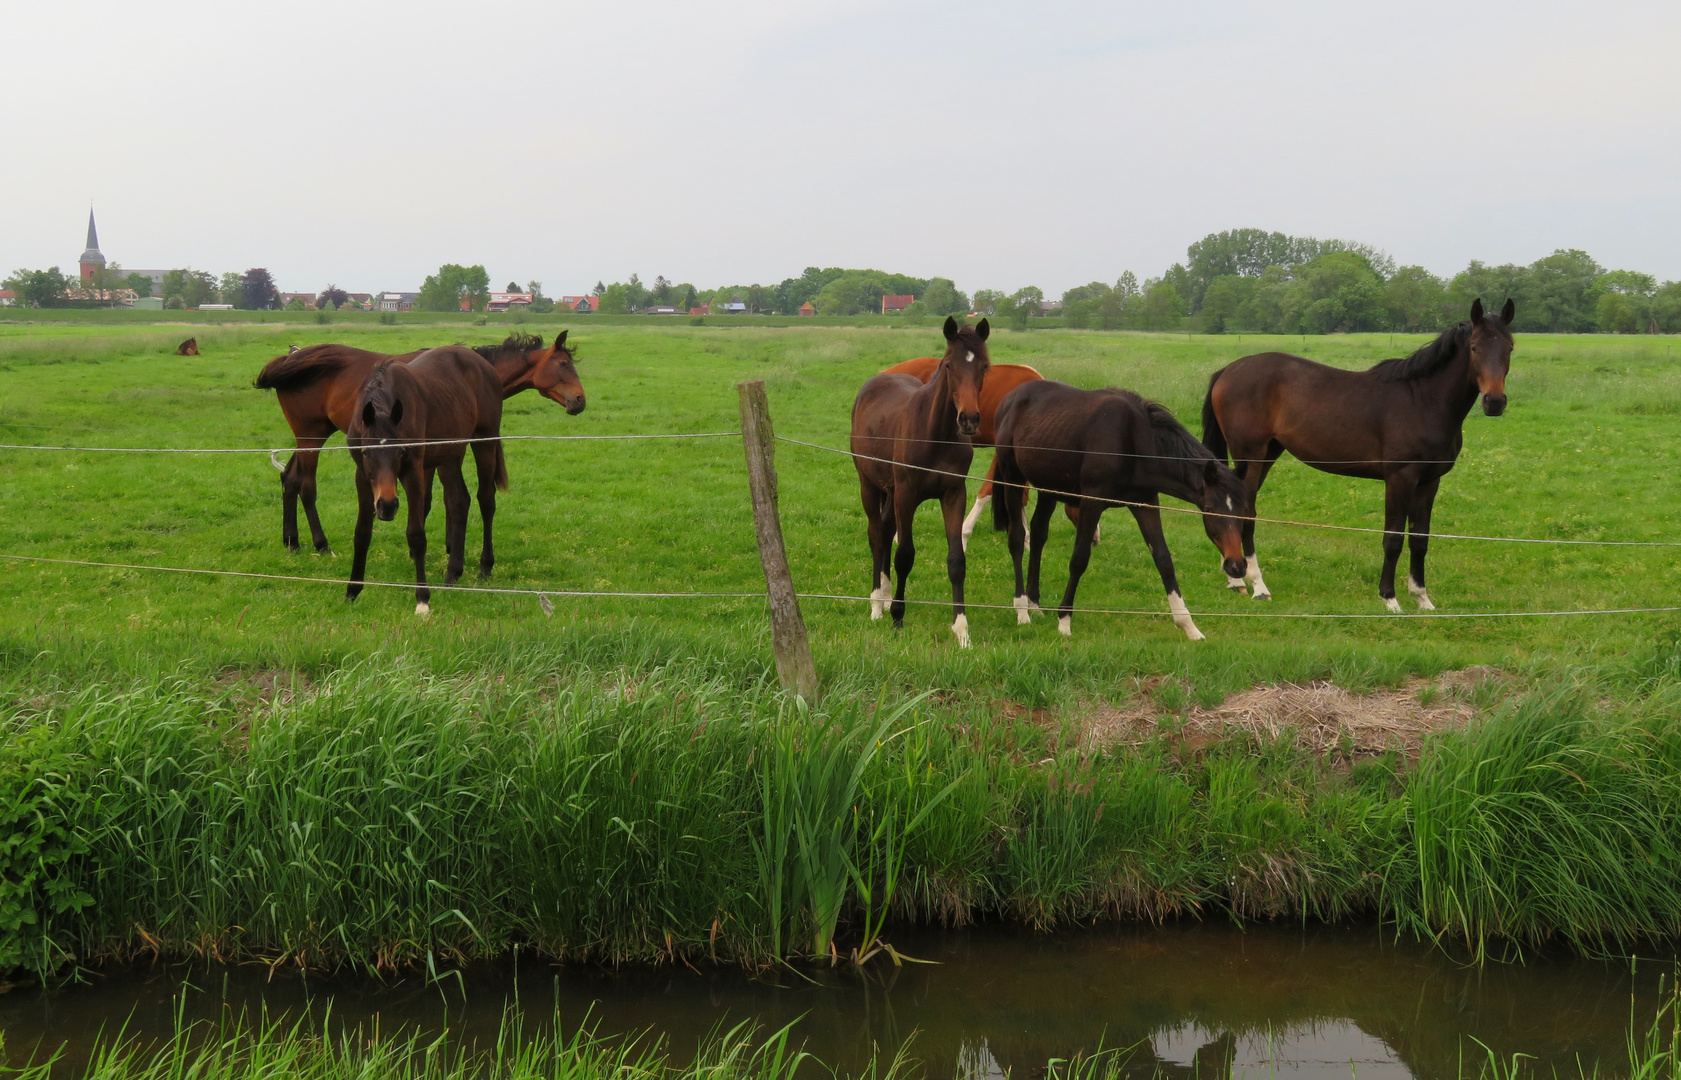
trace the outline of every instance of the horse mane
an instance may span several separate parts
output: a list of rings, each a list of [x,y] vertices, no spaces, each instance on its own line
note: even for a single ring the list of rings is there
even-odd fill
[[[543,340],[540,335],[522,334],[511,334],[500,344],[470,347],[487,361],[494,363],[499,357],[507,355],[522,355],[543,347]]]
[[[1145,412],[1154,434],[1159,456],[1164,459],[1199,463],[1204,460],[1217,460],[1214,454],[1184,426],[1168,408],[1133,391],[1119,388],[1111,388],[1111,392],[1129,400]]]
[[[276,357],[265,365],[256,377],[255,386],[260,389],[286,390],[315,381],[323,376],[338,372],[346,366],[348,358],[333,345],[323,344],[309,347]]]
[[[1429,376],[1447,365],[1465,344],[1470,334],[1470,323],[1466,320],[1443,331],[1437,338],[1406,357],[1386,359],[1371,367],[1368,371],[1384,382],[1405,382]]]

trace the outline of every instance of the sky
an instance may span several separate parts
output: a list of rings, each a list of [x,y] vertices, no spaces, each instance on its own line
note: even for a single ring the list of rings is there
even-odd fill
[[[537,279],[554,296],[637,274],[708,286],[775,282],[815,264],[951,277],[965,290],[1038,285],[1050,296],[1086,281],[1157,275],[1205,233],[1244,226],[1365,242],[1445,276],[1474,260],[1527,263],[1558,248],[1584,248],[1606,265],[1681,279],[1681,3],[1619,0],[1596,3],[1318,2],[1164,4],[928,2],[504,3],[38,3],[0,2],[0,270],[76,264],[91,201],[107,258],[132,268],[269,269],[283,291],[413,289],[442,263],[485,264],[494,286]]]

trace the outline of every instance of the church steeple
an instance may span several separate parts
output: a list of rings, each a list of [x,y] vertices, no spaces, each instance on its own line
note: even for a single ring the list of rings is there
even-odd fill
[[[104,268],[106,261],[99,249],[93,210],[91,204],[87,232],[86,248],[79,259],[82,281],[88,281],[96,271]]]

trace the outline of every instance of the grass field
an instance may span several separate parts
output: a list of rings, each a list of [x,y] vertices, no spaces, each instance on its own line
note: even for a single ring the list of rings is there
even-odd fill
[[[346,454],[324,457],[320,506],[336,555],[288,554],[279,543],[279,482],[265,455],[159,456],[0,450],[0,554],[306,575],[326,584],[183,576],[10,560],[0,563],[0,660],[8,722],[0,805],[17,838],[0,873],[0,961],[34,966],[160,949],[381,964],[482,954],[527,941],[553,953],[640,957],[817,953],[839,922],[856,945],[879,917],[1008,916],[1046,925],[1072,917],[1380,913],[1416,930],[1486,938],[1669,936],[1681,928],[1681,752],[1673,720],[1681,622],[1674,613],[1527,619],[1262,619],[1249,614],[1379,613],[1377,536],[1262,525],[1259,546],[1274,602],[1232,595],[1195,517],[1164,515],[1187,601],[1210,640],[1190,644],[1165,617],[1078,615],[1069,641],[1046,618],[1019,629],[1010,611],[971,609],[975,649],[956,649],[942,607],[912,607],[903,633],[838,600],[804,605],[826,699],[809,716],[774,691],[762,600],[560,599],[551,618],[532,597],[435,592],[431,620],[417,621],[407,589],[341,599],[355,503]],[[1504,417],[1468,420],[1465,453],[1437,502],[1437,530],[1517,537],[1672,541],[1681,381],[1667,338],[1520,337]],[[496,585],[534,590],[761,591],[739,441],[718,440],[507,444],[513,488],[499,500]],[[175,357],[179,326],[0,325],[0,437],[12,444],[277,448],[291,441],[272,395],[250,386],[260,364],[291,345],[337,339],[388,352],[486,334],[477,326],[231,326],[200,330],[201,357]],[[715,433],[736,427],[736,381],[765,379],[777,433],[843,447],[852,392],[880,367],[938,349],[938,329],[601,325],[573,326],[590,408],[577,418],[530,394],[508,402],[505,434]],[[1169,712],[1265,681],[1331,679],[1358,690],[1480,663],[1515,676],[1483,725],[1438,740],[1417,768],[1393,758],[1358,765],[1267,742],[1196,748],[1166,736],[1140,749],[1093,754],[1067,735],[1083,711],[1154,688]],[[1681,582],[1677,550],[1439,541],[1432,547],[1430,592],[1445,614],[1669,605]],[[1239,355],[1275,347],[1358,367],[1423,343],[1389,335],[1276,340],[1038,331],[995,335],[992,355],[1084,386],[1127,385],[1194,419],[1209,372]],[[782,519],[801,591],[860,595],[870,583],[854,470],[846,457],[779,445]],[[1283,463],[1262,493],[1263,516],[1379,527],[1381,487]],[[1081,607],[1164,610],[1160,583],[1128,517],[1112,513],[1080,594]],[[1012,589],[1003,537],[982,531],[969,551],[969,600],[1007,605]],[[924,508],[912,599],[947,598],[934,507]],[[396,525],[376,527],[369,576],[406,583],[412,572]],[[1071,531],[1058,519],[1047,555],[1047,592],[1061,589]],[[868,750],[878,719],[902,707],[903,735]],[[433,575],[442,577],[442,515],[431,520]]]

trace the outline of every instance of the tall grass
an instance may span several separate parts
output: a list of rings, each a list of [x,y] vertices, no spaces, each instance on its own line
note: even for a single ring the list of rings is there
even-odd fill
[[[816,710],[704,664],[498,679],[430,672],[399,657],[378,656],[315,680],[278,681],[263,693],[183,679],[12,693],[0,751],[0,963],[47,972],[74,961],[152,954],[280,957],[312,965],[437,965],[529,947],[551,956],[614,959],[864,957],[891,934],[890,921],[1007,917],[1041,927],[1094,918],[1159,918],[1226,911],[1239,918],[1332,918],[1374,912],[1409,930],[1486,943],[1672,936],[1681,928],[1681,735],[1670,712],[1601,715],[1585,693],[1539,692],[1464,732],[1441,736],[1413,770],[1375,761],[1348,773],[1293,746],[1234,740],[1198,751],[1167,738],[1102,754],[1058,747],[1055,732],[998,719],[987,706],[837,694]]]

